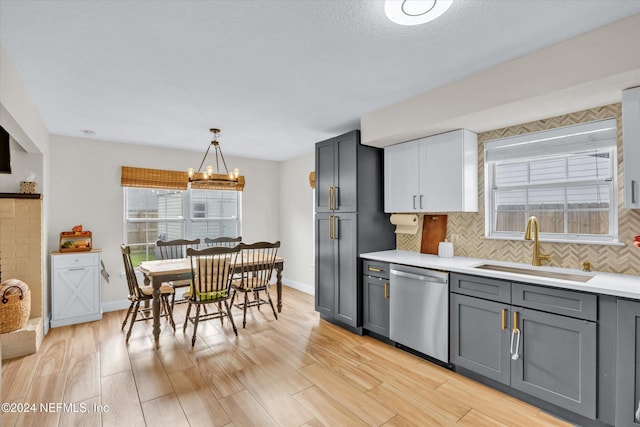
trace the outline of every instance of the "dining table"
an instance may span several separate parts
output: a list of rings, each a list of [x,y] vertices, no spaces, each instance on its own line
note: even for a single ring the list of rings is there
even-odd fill
[[[146,286],[151,285],[153,289],[152,294],[153,332],[154,340],[156,348],[158,347],[160,334],[161,330],[160,325],[160,287],[162,283],[184,280],[190,280],[192,276],[191,262],[189,258],[182,258],[178,259],[154,260],[140,262],[139,269],[144,277],[144,282]],[[280,314],[282,308],[282,273],[284,266],[284,259],[277,256],[273,267],[276,272],[277,309]],[[238,259],[233,268],[233,273],[237,274],[241,273],[243,263],[248,261]]]

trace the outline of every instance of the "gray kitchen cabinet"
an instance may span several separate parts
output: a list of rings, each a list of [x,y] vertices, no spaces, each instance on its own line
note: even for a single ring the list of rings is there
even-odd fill
[[[592,294],[452,273],[450,302],[451,308],[451,362],[458,366],[575,413],[591,419],[596,419],[597,361],[597,328],[596,317],[597,297]],[[565,314],[572,313],[574,318]]]
[[[356,244],[356,213],[332,214],[325,213],[316,215],[316,234],[324,233],[330,238],[324,239],[317,239],[316,253],[317,257],[316,268],[316,310],[352,327],[358,326],[358,299],[360,294],[356,285],[357,269],[357,263],[352,260],[357,259]]]
[[[354,131],[316,144],[315,284],[315,307],[323,319],[333,322],[358,333],[362,333],[362,274],[358,253],[393,249],[395,245],[395,234],[388,215],[383,212],[383,166],[382,149],[360,145],[360,131]]]
[[[514,343],[513,356],[517,355],[517,360],[512,360],[511,369],[511,387],[591,419],[596,419],[597,334],[595,322],[513,306],[512,309],[520,331],[520,344],[518,349]]]
[[[450,297],[451,315],[450,331],[451,363],[467,369],[509,386],[510,378],[511,360],[509,350],[511,332],[509,316],[510,308],[508,304],[452,293]]]
[[[636,415],[640,409],[640,302],[619,299],[617,305],[617,337],[616,390],[615,426],[619,427],[640,426],[640,421]]]
[[[330,236],[327,238],[316,238],[315,245],[315,310],[326,316],[333,317],[335,303],[336,271],[338,264],[336,261],[336,241],[332,238],[333,222],[333,215],[326,213],[321,214],[316,214],[315,221],[315,236]]]
[[[362,280],[363,288],[363,328],[367,330],[375,333],[385,338],[389,338],[389,297],[390,293],[389,284],[389,264],[372,261],[363,260],[363,276]]]
[[[328,212],[332,211],[353,212],[357,211],[357,183],[356,174],[357,170],[359,131],[354,131],[316,144],[316,183],[315,202],[316,212]]]

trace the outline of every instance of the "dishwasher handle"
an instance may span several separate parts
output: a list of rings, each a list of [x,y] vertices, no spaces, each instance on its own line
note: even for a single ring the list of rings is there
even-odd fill
[[[428,275],[420,275],[397,270],[395,269],[391,269],[390,272],[393,275],[421,281],[425,281],[432,282],[447,284],[449,279],[440,277]]]

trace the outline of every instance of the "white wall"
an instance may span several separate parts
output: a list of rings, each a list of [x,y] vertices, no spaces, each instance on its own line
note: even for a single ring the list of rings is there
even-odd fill
[[[92,231],[94,248],[102,249],[102,258],[110,277],[110,284],[103,283],[102,297],[103,307],[107,309],[117,308],[117,303],[127,299],[127,284],[121,275],[124,271],[120,250],[124,237],[123,204],[123,192],[120,182],[121,165],[129,166],[176,170],[185,170],[189,167],[197,167],[204,153],[159,148],[83,138],[76,138],[52,135],[50,160],[52,181],[50,190],[51,210],[48,239],[52,249],[57,247],[60,232],[80,223],[87,230]],[[225,157],[227,164],[232,168],[238,167],[247,180],[242,199],[242,234],[244,242],[263,241],[274,241],[280,239],[280,193],[279,189],[280,167],[279,162],[232,157]],[[285,276],[288,272],[289,263],[285,267]]]
[[[45,261],[50,250],[46,240],[47,232],[47,221],[49,213],[48,185],[49,181],[49,164],[48,160],[49,146],[49,133],[39,112],[2,45],[0,43],[0,125],[12,136],[12,175],[0,175],[0,192],[19,192],[19,181],[24,179],[31,172],[37,173],[38,190],[43,196],[43,239],[42,256]],[[48,262],[43,261],[43,313],[49,313]],[[44,334],[48,331],[48,323],[45,318]]]
[[[280,239],[282,244],[280,253],[286,260],[284,273],[287,285],[312,294],[314,293],[313,240],[313,191],[309,184],[308,178],[311,171],[315,170],[315,152],[311,152],[296,158],[281,162],[280,175],[280,196],[281,200],[280,217]]]

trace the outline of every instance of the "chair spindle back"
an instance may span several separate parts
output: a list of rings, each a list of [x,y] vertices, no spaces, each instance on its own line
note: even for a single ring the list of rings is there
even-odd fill
[[[190,299],[197,301],[221,300],[229,297],[232,276],[235,265],[238,260],[239,248],[213,247],[199,250],[188,248],[187,253],[191,261],[192,277],[192,287]]]
[[[259,242],[251,244],[240,244],[242,261],[242,287],[246,289],[251,289],[264,288],[269,285],[272,275],[280,242],[278,241],[274,243],[268,242]]]

